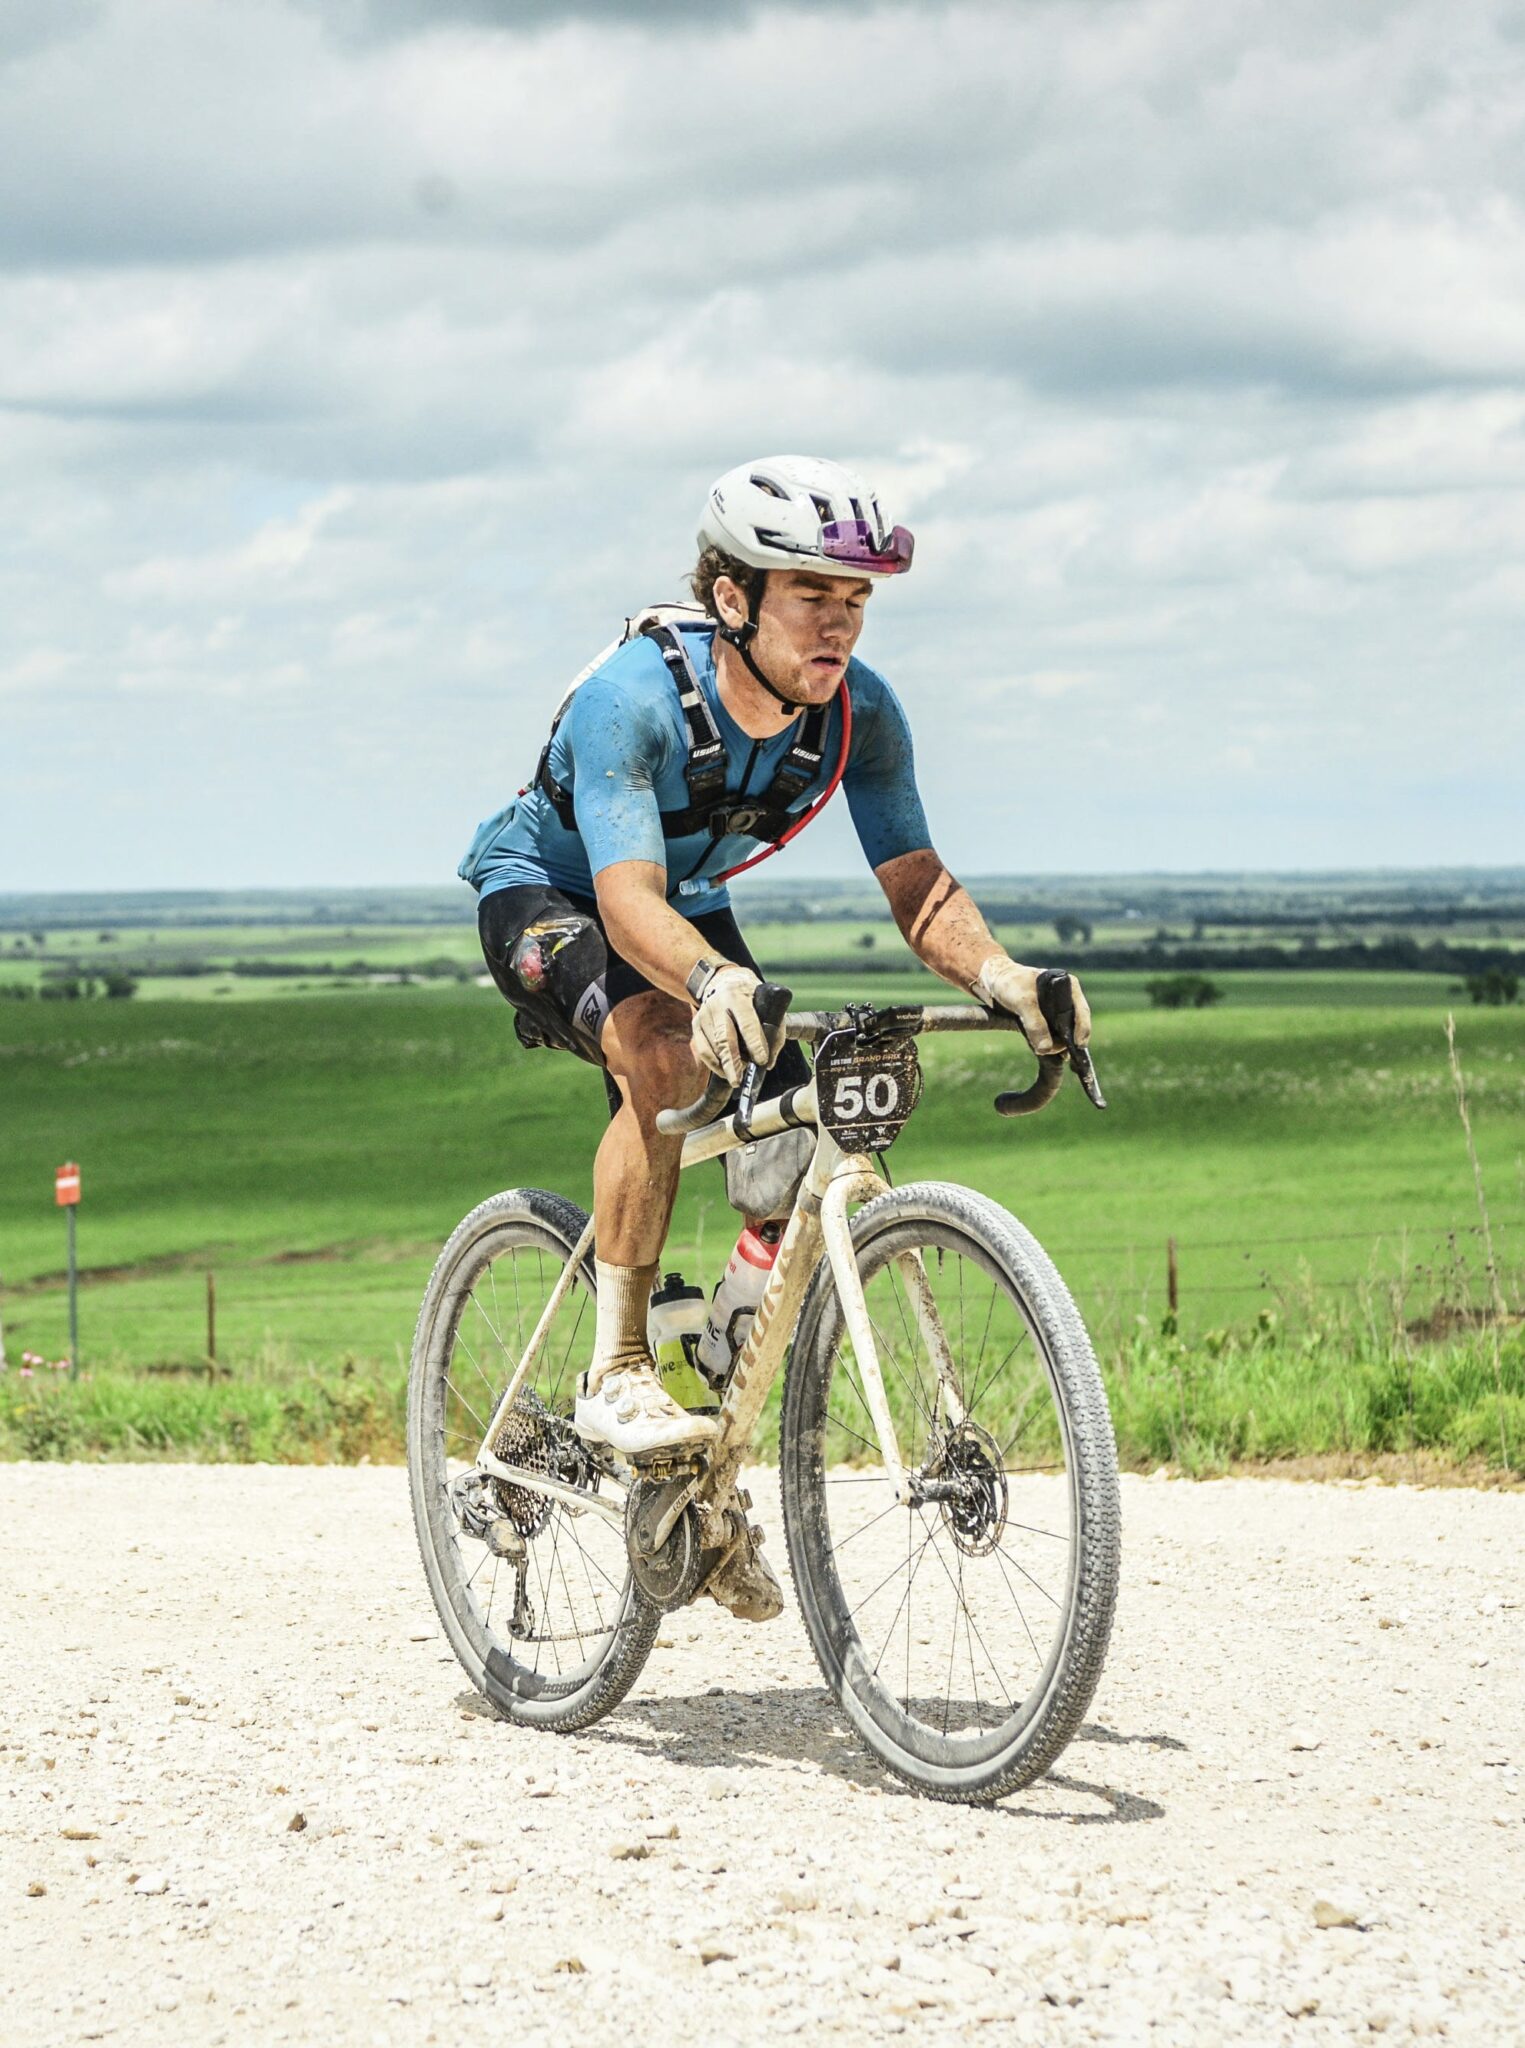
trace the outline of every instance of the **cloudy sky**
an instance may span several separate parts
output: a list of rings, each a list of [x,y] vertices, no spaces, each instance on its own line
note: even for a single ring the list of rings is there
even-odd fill
[[[718,6],[687,0],[3,0],[0,61],[0,889],[445,881],[478,819],[525,779],[559,688],[635,604],[677,592],[707,480],[750,453],[828,451],[871,472],[919,537],[915,574],[876,595],[862,649],[906,699],[938,844],[966,872],[1520,861],[1525,833],[1525,8],[1488,0],[1111,0]],[[847,871],[855,849],[836,819],[787,856],[797,872]]]

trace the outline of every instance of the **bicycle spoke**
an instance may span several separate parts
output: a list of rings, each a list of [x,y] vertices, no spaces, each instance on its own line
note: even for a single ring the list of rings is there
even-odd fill
[[[847,1618],[851,1620],[863,1606],[866,1606],[902,1567],[897,1563],[878,1583],[849,1613]],[[926,1542],[931,1540],[930,1533]],[[924,1541],[922,1548],[927,1547]]]
[[[481,1433],[485,1434],[487,1426],[486,1422],[480,1417],[475,1409],[457,1387],[451,1390],[456,1400],[463,1406],[476,1422]],[[463,1441],[467,1441],[463,1432],[456,1432],[461,1436]]]
[[[986,1315],[985,1325],[981,1335],[980,1349],[974,1363],[971,1377],[977,1381],[980,1367],[983,1362],[996,1307],[997,1291],[992,1281],[989,1291],[989,1304]],[[971,1398],[965,1405],[966,1413],[974,1411],[975,1400]],[[962,1388],[959,1388],[960,1395],[962,1399]]]
[[[1008,1591],[1033,1651],[1035,1659],[1041,1664],[1042,1658],[1019,1598],[1006,1570],[1005,1561],[998,1548],[994,1555],[1006,1581]]]
[[[839,1552],[849,1543],[866,1533],[898,1508],[900,1504],[897,1500],[877,1514],[868,1522],[846,1536],[836,1546]]]
[[[967,1628],[973,1625],[973,1619],[964,1594],[964,1562],[961,1555],[958,1575],[955,1582],[939,1546],[934,1543],[934,1551],[942,1568],[954,1591],[957,1604],[955,1612],[963,1611]],[[983,1635],[980,1635],[980,1645],[1004,1694],[1006,1690],[1000,1678],[998,1665],[985,1644]],[[1007,1692],[1008,1705],[1012,1704]],[[975,1633],[980,1634],[976,1628]]]
[[[492,1396],[496,1399],[496,1385],[482,1369],[466,1340],[458,1330],[456,1341],[459,1348],[465,1351],[467,1358]],[[464,1401],[458,1386],[454,1390],[459,1398]]]
[[[1024,1328],[993,1370],[980,1384],[975,1395],[967,1404],[968,1412],[972,1415],[976,1410],[979,1399],[995,1382],[1008,1364],[1027,1340],[1029,1334]]]
[[[918,1400],[931,1425],[934,1423],[935,1403],[935,1375],[932,1407],[928,1407],[925,1398],[921,1395],[922,1381],[920,1360],[921,1342],[920,1328],[913,1317],[908,1320],[906,1310],[903,1279],[892,1266],[889,1270],[889,1288],[906,1334],[909,1358],[916,1378],[916,1393],[912,1398]]]
[[[906,1522],[907,1536],[907,1583],[900,1600],[887,1628],[884,1641],[872,1667],[876,1675],[883,1657],[902,1611],[907,1608],[919,1563],[914,1568],[911,1563],[911,1545],[914,1539],[912,1520],[908,1514]],[[907,1639],[909,1648],[909,1618]]]
[[[474,1513],[492,1515],[495,1498],[527,1547],[519,1567],[504,1579],[500,1557],[484,1545],[479,1556],[466,1557],[458,1530],[452,1547],[460,1557],[458,1582],[473,1594],[481,1628],[507,1659],[555,1690],[596,1667],[625,1626],[627,1571],[622,1536],[599,1515],[584,1523],[566,1504],[537,1493],[532,1476],[589,1469],[565,1416],[564,1388],[569,1375],[580,1368],[592,1297],[579,1272],[551,1323],[505,1423],[518,1432],[517,1448],[504,1454],[525,1467],[525,1482],[516,1484],[479,1475],[481,1485],[499,1489],[476,1499]],[[566,1268],[545,1245],[535,1242],[507,1246],[485,1261],[459,1295],[449,1339],[439,1440],[441,1458],[469,1475],[488,1422],[477,1389],[479,1381],[499,1398],[483,1349],[489,1341],[512,1370]]]
[[[491,1333],[506,1361],[509,1354],[501,1334],[474,1290],[470,1300]]]
[[[1048,1473],[1063,1479],[1070,1469],[1059,1391],[1042,1334],[1013,1283],[961,1246],[963,1218],[947,1223],[948,1243],[889,1229],[858,1256],[868,1314],[908,1473],[937,1484],[937,1493],[910,1512],[901,1538],[885,1473],[846,1469],[868,1452],[869,1418],[860,1365],[837,1322],[822,1410],[823,1467],[815,1480],[826,1513],[837,1588],[836,1627],[857,1635],[870,1708],[876,1687],[932,1741],[990,1756],[990,1739],[1038,1711],[1030,1681],[1060,1650],[1069,1597],[1050,1590],[1067,1568],[1076,1537],[1069,1492],[1050,1496]],[[906,1260],[919,1257],[929,1297],[921,1308]],[[880,1501],[862,1490],[876,1483],[887,1489]],[[935,1316],[941,1336],[930,1336],[927,1315]]]

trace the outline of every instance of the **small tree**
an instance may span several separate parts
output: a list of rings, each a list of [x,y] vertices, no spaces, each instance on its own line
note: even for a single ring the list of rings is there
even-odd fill
[[[1494,1006],[1512,1005],[1518,1000],[1520,983],[1518,974],[1498,967],[1491,967],[1481,974],[1467,978],[1466,988],[1474,1004]]]
[[[1071,913],[1061,913],[1054,921],[1054,929],[1059,942],[1065,945],[1073,943],[1089,943],[1092,936],[1092,926],[1085,920]]]
[[[1145,984],[1145,992],[1152,1007],[1166,1009],[1204,1009],[1224,1000],[1224,991],[1215,983],[1201,975],[1182,974],[1174,976],[1154,978]]]
[[[872,950],[876,942],[875,934],[871,931],[857,934],[851,943],[860,950]]]
[[[105,975],[103,984],[105,997],[109,999],[131,999],[137,992],[139,984],[133,976],[124,972],[110,972]]]

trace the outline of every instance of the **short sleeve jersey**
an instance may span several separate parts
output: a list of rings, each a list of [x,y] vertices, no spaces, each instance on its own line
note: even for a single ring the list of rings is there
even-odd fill
[[[606,867],[635,859],[666,867],[668,900],[689,916],[724,908],[730,896],[718,876],[758,851],[757,841],[737,834],[714,840],[707,832],[664,838],[661,815],[687,809],[688,735],[674,684],[656,643],[639,635],[620,647],[576,690],[552,741],[549,766],[553,778],[572,798],[576,830],[567,830],[542,790],[532,787],[480,826],[458,872],[483,894],[511,886],[546,882],[570,895],[592,898],[594,877]],[[871,867],[931,843],[915,779],[911,733],[902,705],[882,676],[855,658],[845,674],[852,705],[852,734],[842,785],[863,852]],[[754,740],[737,726],[719,697],[711,632],[685,631],[685,645],[725,746],[727,794],[756,796],[767,789],[793,740],[795,726],[770,739]],[[821,771],[793,808],[801,810],[825,788],[841,751],[840,703],[829,714]]]

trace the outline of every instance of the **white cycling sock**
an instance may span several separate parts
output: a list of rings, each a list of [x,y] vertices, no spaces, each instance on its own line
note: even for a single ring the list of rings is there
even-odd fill
[[[593,1357],[587,1374],[588,1392],[594,1392],[608,1371],[651,1363],[647,1327],[650,1298],[657,1274],[657,1262],[637,1267],[615,1265],[596,1258],[597,1294],[597,1318]]]

